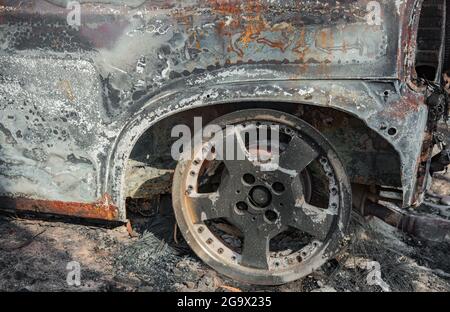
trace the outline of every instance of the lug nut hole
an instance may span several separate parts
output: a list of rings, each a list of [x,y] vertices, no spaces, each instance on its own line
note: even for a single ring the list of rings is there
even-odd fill
[[[279,182],[275,182],[274,184],[273,182],[272,188],[276,193],[280,193],[284,192],[285,188],[283,184]]]
[[[256,181],[255,177],[253,175],[246,173],[248,174],[244,174],[243,179],[243,180],[246,184],[251,185],[255,183]]]
[[[248,205],[244,202],[238,202],[236,205],[236,209],[239,211],[247,211],[248,209]]]
[[[265,218],[270,222],[275,222],[277,220],[278,216],[278,215],[275,211],[269,210],[267,210],[264,214]]]

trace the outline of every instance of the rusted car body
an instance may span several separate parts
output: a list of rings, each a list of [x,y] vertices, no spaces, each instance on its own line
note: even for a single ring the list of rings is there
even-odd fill
[[[80,1],[80,23],[76,24],[76,7],[63,0],[34,0],[26,1],[0,0],[0,208],[118,221],[127,221],[126,198],[144,197],[154,190],[171,190],[157,181],[139,196],[138,188],[150,179],[148,174],[167,175],[162,183],[170,184],[174,165],[159,166],[150,161],[167,154],[170,138],[170,126],[195,114],[214,118],[224,113],[262,105],[299,116],[318,129],[335,147],[353,184],[374,189],[387,188],[395,194],[401,208],[420,205],[429,179],[428,169],[434,143],[435,120],[430,120],[430,108],[426,100],[426,88],[418,83],[415,67],[417,38],[422,0],[338,1],[250,0],[186,0]],[[145,166],[159,168],[135,175],[132,169],[145,170]],[[130,165],[136,159],[139,166]]]

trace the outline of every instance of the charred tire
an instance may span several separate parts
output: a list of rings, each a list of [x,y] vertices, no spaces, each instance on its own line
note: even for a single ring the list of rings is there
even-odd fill
[[[308,275],[335,256],[344,243],[351,210],[350,185],[342,163],[331,144],[313,127],[297,117],[278,111],[262,109],[252,109],[232,113],[221,117],[210,123],[224,129],[232,124],[238,130],[222,136],[228,139],[232,136],[246,139],[235,140],[233,151],[244,151],[244,159],[236,160],[220,159],[214,147],[222,139],[206,139],[193,148],[191,155],[179,161],[175,171],[172,194],[174,211],[180,230],[188,244],[203,261],[222,274],[242,282],[264,285],[276,285],[292,281]],[[276,128],[279,133],[277,140],[268,139],[260,133],[271,127]],[[256,142],[244,135],[239,131],[257,131]],[[263,152],[267,157],[260,161],[262,137],[269,146]],[[221,152],[226,155],[223,147]]]

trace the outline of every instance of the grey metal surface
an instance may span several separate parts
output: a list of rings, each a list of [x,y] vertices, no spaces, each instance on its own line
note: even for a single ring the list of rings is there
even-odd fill
[[[149,1],[139,6],[90,1],[81,6],[81,26],[69,26],[66,21],[69,10],[46,1],[3,1],[0,7],[0,160],[0,196],[92,203],[107,194],[119,211],[118,219],[125,220],[125,168],[134,144],[142,133],[158,121],[174,113],[191,108],[221,103],[247,101],[271,101],[300,103],[333,108],[355,115],[389,142],[400,155],[404,205],[413,203],[427,114],[422,95],[408,88],[408,80],[413,62],[415,21],[412,17],[417,7],[416,1],[381,1],[382,25],[369,25],[366,18],[368,1],[236,1]]]

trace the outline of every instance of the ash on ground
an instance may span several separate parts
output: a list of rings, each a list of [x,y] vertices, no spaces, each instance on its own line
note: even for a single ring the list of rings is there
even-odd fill
[[[366,218],[354,216],[350,228],[351,242],[335,259],[331,260],[316,272],[300,280],[280,286],[266,287],[242,284],[222,276],[204,264],[190,249],[176,230],[174,216],[169,213],[149,215],[134,213],[133,222],[134,237],[131,237],[125,226],[114,227],[96,226],[83,223],[71,223],[56,219],[35,220],[0,214],[0,290],[5,291],[217,291],[221,292],[258,291],[376,291],[450,291],[450,246],[448,242],[435,243],[419,240],[402,233],[374,217]],[[66,278],[71,268],[66,265],[73,261],[80,263],[81,273],[80,286],[69,285]],[[434,193],[450,194],[450,174],[436,177],[433,189]]]

